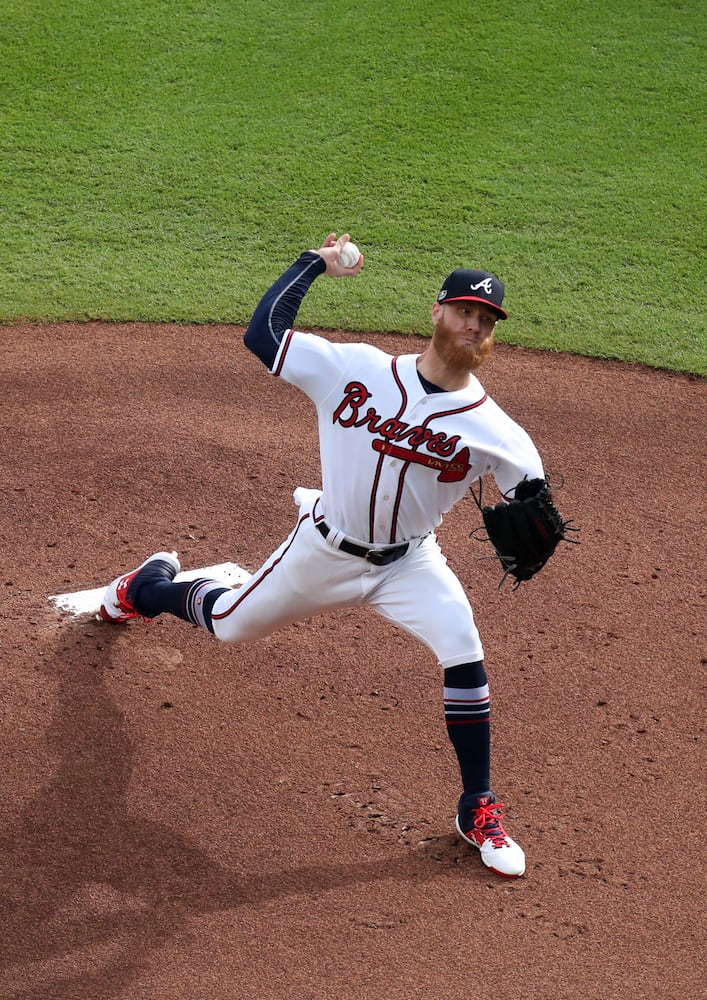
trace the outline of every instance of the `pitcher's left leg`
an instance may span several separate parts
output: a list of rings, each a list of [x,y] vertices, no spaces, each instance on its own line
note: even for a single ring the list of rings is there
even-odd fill
[[[371,605],[382,615],[422,641],[435,653],[444,673],[444,707],[447,732],[457,757],[463,790],[459,800],[456,826],[463,839],[479,849],[483,863],[496,873],[508,877],[518,877],[526,871],[524,851],[507,835],[502,825],[503,804],[497,801],[491,788],[490,769],[491,747],[489,686],[483,660],[483,651],[470,604],[458,579],[448,566],[435,540],[428,538],[405,562],[404,572],[392,573],[377,587],[370,600]]]
[[[444,704],[447,732],[455,750],[461,774],[463,791],[460,797],[455,824],[459,833],[466,841],[479,849],[483,863],[495,872],[506,877],[519,877],[525,871],[525,856],[519,845],[509,837],[502,825],[503,804],[497,801],[491,789],[490,768],[491,746],[489,689],[483,661],[446,668],[444,672]]]

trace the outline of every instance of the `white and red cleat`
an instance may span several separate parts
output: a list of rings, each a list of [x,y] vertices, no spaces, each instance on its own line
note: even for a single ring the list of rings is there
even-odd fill
[[[166,579],[172,581],[181,568],[176,552],[167,552],[161,551],[150,556],[138,568],[115,579],[107,588],[100,609],[100,615],[103,620],[113,623],[123,623],[143,616],[135,607],[128,593],[139,573],[141,577],[140,583],[155,579]]]
[[[455,824],[457,830],[465,841],[479,849],[482,862],[491,870],[504,877],[513,878],[522,876],[525,871],[525,855],[521,847],[507,835],[502,824],[504,805],[496,802],[492,793],[483,795],[469,796],[461,795]]]

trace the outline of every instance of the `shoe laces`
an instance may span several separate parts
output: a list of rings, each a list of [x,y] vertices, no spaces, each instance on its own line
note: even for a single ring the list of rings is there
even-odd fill
[[[485,838],[490,840],[495,848],[507,846],[507,835],[500,821],[504,816],[503,809],[505,804],[493,802],[487,805],[480,805],[473,812],[474,819],[473,824],[474,828],[483,834]]]

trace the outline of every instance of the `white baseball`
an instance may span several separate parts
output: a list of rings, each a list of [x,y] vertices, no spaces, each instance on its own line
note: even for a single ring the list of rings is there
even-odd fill
[[[341,251],[339,259],[341,265],[347,268],[354,268],[360,258],[361,254],[358,248],[353,242],[349,241],[344,246]]]

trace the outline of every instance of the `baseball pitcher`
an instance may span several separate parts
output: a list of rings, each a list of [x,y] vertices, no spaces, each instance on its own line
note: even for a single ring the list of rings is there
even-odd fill
[[[490,698],[482,645],[467,594],[441,552],[435,533],[445,515],[484,474],[492,475],[504,499],[494,508],[483,508],[485,528],[504,569],[519,581],[530,578],[548,559],[567,527],[552,502],[539,453],[527,433],[491,399],[473,373],[492,352],[496,322],[505,320],[503,283],[489,271],[458,269],[449,274],[431,308],[433,336],[422,353],[393,356],[366,344],[341,344],[295,329],[297,310],[311,285],[319,276],[356,276],[364,265],[363,255],[350,267],[342,251],[351,238],[331,233],[317,250],[305,251],[262,297],[245,334],[245,344],[274,375],[298,387],[315,405],[318,420],[322,489],[296,488],[297,520],[289,536],[244,585],[232,589],[210,579],[173,583],[181,567],[175,553],[159,552],[109,585],[100,613],[107,622],[121,622],[168,613],[209,630],[220,641],[242,644],[324,611],[366,605],[428,646],[443,672],[444,721],[459,764],[461,789],[455,826],[463,839],[480,850],[482,863],[500,875],[515,878],[525,873],[525,853],[503,828],[503,808],[491,787]]]

